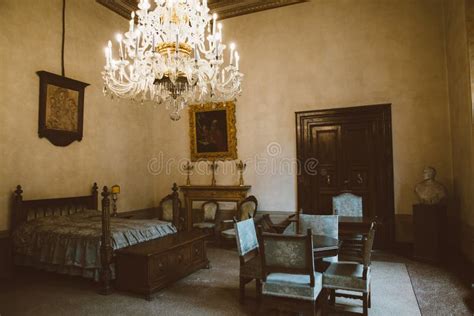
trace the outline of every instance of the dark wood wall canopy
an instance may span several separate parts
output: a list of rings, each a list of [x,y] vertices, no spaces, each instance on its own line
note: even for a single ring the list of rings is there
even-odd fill
[[[252,13],[256,12],[280,7],[299,3],[308,2],[308,0],[248,0],[244,1],[228,0],[209,0],[208,4],[211,12],[218,14],[220,20],[233,17]],[[137,0],[95,0],[101,4],[122,16],[128,19],[130,19],[131,12],[137,10]]]

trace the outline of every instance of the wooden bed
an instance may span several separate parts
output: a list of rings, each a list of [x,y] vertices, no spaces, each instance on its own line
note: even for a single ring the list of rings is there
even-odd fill
[[[95,182],[90,195],[70,197],[29,200],[24,200],[22,187],[19,184],[13,194],[12,215],[12,224],[11,231],[13,232],[24,223],[30,220],[50,216],[65,216],[81,212],[87,209],[92,210],[98,210],[98,187]],[[111,283],[112,278],[111,269],[111,265],[114,260],[114,252],[111,241],[110,193],[106,185],[104,186],[100,196],[102,196],[101,203],[102,208],[101,213],[101,219],[100,254],[99,293],[106,295],[111,293],[112,288]],[[175,183],[172,189],[173,207],[173,213],[179,212],[178,188]],[[174,223],[175,227],[178,227],[178,222]],[[178,216],[173,217],[179,220]]]

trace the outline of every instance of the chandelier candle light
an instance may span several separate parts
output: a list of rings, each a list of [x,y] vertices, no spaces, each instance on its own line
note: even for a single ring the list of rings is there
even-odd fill
[[[217,14],[210,15],[206,0],[155,0],[156,7],[150,11],[151,6],[148,0],[140,0],[137,11],[132,12],[128,33],[116,35],[117,48],[109,40],[105,52],[106,64],[102,73],[104,84],[104,94],[143,102],[148,101],[165,104],[170,111],[171,120],[179,120],[181,111],[187,104],[210,103],[233,101],[241,92],[241,83],[243,74],[239,72],[239,55],[235,48],[235,44],[231,43],[226,53],[227,46],[223,42],[222,24],[217,22]],[[113,50],[118,50],[116,56]]]

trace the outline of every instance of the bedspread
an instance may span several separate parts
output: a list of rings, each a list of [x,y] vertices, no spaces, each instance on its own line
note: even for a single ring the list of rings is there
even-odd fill
[[[100,267],[101,223],[101,212],[94,210],[87,210],[83,212],[67,216],[53,216],[40,218],[26,222],[13,232],[13,241],[15,256],[15,264],[26,265],[52,271],[91,278],[98,280]],[[176,228],[170,223],[157,220],[140,220],[117,218],[111,218],[111,228],[112,246],[114,250],[129,246],[137,243],[161,237],[169,234],[176,233]]]

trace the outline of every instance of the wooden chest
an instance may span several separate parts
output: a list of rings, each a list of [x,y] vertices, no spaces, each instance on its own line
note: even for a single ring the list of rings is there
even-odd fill
[[[188,232],[182,232],[142,243],[125,248],[116,251],[116,285],[118,289],[143,294],[149,301],[153,293],[165,287],[169,284],[195,271],[209,266],[209,262],[207,258],[206,251],[205,239],[207,235],[199,231],[192,231]]]

